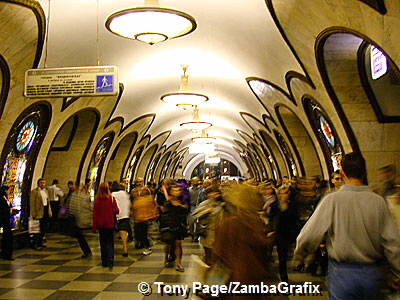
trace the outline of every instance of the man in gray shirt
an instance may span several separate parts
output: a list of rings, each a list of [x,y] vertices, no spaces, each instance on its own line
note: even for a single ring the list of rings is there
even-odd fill
[[[351,153],[344,156],[342,160],[342,173],[345,184],[338,191],[328,194],[320,203],[313,215],[304,226],[297,239],[297,246],[295,250],[295,259],[300,260],[310,253],[314,253],[322,240],[326,237],[329,258],[328,281],[329,298],[334,300],[363,299],[378,299],[380,284],[383,278],[379,265],[383,261],[387,260],[390,264],[396,280],[400,279],[400,234],[383,198],[369,190],[366,181],[366,172],[365,161],[361,154]]]

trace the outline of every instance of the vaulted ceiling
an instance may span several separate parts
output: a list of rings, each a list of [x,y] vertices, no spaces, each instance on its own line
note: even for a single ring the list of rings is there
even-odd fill
[[[116,65],[119,69],[119,80],[124,86],[124,91],[113,117],[123,117],[126,123],[144,114],[155,113],[157,117],[148,132],[153,136],[167,130],[173,130],[166,144],[182,140],[181,149],[191,142],[192,134],[178,125],[183,122],[188,121],[192,118],[191,111],[183,111],[167,105],[160,100],[160,95],[178,90],[182,64],[189,64],[189,89],[209,95],[210,100],[199,107],[201,119],[212,123],[213,127],[208,130],[209,134],[217,137],[218,150],[238,157],[232,140],[241,138],[236,129],[252,134],[251,129],[243,120],[239,112],[244,112],[261,120],[266,112],[247,84],[246,78],[251,77],[265,78],[285,88],[285,74],[289,71],[302,72],[301,68],[276,26],[263,0],[252,1],[246,0],[202,0],[200,6],[198,1],[161,0],[159,5],[183,11],[194,17],[197,23],[197,29],[189,35],[150,46],[140,42],[118,37],[107,30],[104,24],[109,15],[120,10],[143,5],[143,0],[102,0],[98,1],[64,0],[50,1],[40,0],[49,21],[49,28],[46,55],[42,56],[40,66],[53,67],[87,66],[96,65],[98,58],[101,65]]]

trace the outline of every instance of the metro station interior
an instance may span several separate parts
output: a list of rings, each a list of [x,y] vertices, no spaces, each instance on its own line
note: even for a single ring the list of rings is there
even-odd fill
[[[254,179],[258,181],[317,176],[329,181],[333,172],[339,168],[341,156],[353,152],[361,152],[366,162],[369,187],[379,185],[379,168],[390,165],[400,171],[400,2],[395,0],[201,0],[36,0],[0,0],[0,167],[2,171],[1,184],[11,186],[10,203],[19,210],[13,221],[13,238],[26,234],[29,214],[29,194],[41,177],[49,184],[56,178],[65,192],[68,181],[81,182],[90,177],[92,197],[101,182],[125,181],[129,188],[138,177],[158,185],[165,178],[213,178]],[[111,299],[115,297],[142,299],[133,283],[163,277],[167,283],[182,280],[176,272],[162,269],[162,245],[153,247],[153,256],[121,259],[119,254],[112,272],[104,275],[96,260],[76,260],[80,248],[61,235],[47,237],[50,246],[39,253],[26,247],[15,250],[15,262],[0,264],[0,299]],[[35,94],[27,95],[28,70],[37,69],[98,67],[113,66],[112,94],[99,90],[91,95],[58,95],[40,95],[39,82]],[[158,7],[178,11],[188,28],[174,36],[152,34],[156,21],[139,33],[123,16],[138,7]],[[185,240],[183,253],[200,253],[200,248]],[[211,139],[211,151],[204,152],[196,139]],[[295,273],[296,281],[324,281]],[[182,102],[175,96],[180,93],[192,95]],[[90,243],[95,247],[98,243],[94,234]],[[329,299],[327,293],[312,299]]]

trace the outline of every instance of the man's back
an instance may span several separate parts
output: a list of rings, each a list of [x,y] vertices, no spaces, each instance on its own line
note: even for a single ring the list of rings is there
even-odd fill
[[[388,209],[382,197],[370,191],[367,186],[344,185],[339,191],[329,194],[323,199],[310,219],[306,224],[297,239],[298,245],[295,253],[302,255],[307,252],[312,253],[317,247],[326,234],[329,257],[335,261],[344,262],[375,263],[384,259],[385,255],[396,271],[400,269],[400,235],[396,227]]]
[[[381,243],[381,234],[384,229],[385,218],[390,218],[386,205],[382,197],[370,191],[367,186],[355,186],[345,185],[340,190],[329,195],[325,200],[331,202],[326,204],[332,205],[332,225],[328,232],[331,246],[328,249],[331,257],[339,261],[360,262],[372,263],[383,258],[383,251]]]

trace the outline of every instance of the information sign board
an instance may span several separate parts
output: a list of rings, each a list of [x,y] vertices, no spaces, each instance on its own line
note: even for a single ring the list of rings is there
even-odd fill
[[[25,72],[25,81],[24,96],[31,98],[65,97],[88,96],[93,96],[118,95],[118,70],[116,66],[95,66],[93,67],[82,67],[60,68],[36,69],[30,69]]]

